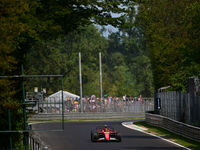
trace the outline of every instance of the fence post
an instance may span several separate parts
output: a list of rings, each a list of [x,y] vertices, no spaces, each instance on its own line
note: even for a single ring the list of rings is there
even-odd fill
[[[32,149],[35,150],[34,142],[34,138],[32,138]]]
[[[190,99],[190,94],[188,94],[187,97],[187,105],[185,106],[188,106],[188,117],[187,115],[188,119],[188,123],[191,124],[191,117],[190,119],[191,114],[190,116],[191,112]]]

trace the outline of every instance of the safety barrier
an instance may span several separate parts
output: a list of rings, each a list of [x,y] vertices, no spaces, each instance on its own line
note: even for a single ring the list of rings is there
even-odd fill
[[[160,115],[148,113],[146,113],[146,117],[145,119],[147,123],[148,124],[159,127],[163,128],[174,133],[198,142],[200,142],[200,128],[198,127],[193,126],[180,122],[174,120]]]
[[[105,112],[107,113],[70,113],[64,114],[64,120],[80,120],[97,119],[109,119],[126,118],[145,118],[145,112],[137,112],[139,113],[131,112],[120,112],[122,113],[112,112],[114,113],[110,112],[111,113]],[[37,114],[31,115],[28,119],[28,121],[43,121],[58,120],[62,120],[62,115],[60,114],[40,113],[42,114]]]
[[[33,131],[32,133],[29,134],[28,139],[29,146],[31,149],[32,150],[47,150],[50,148],[48,146],[43,143],[39,136],[35,135]]]

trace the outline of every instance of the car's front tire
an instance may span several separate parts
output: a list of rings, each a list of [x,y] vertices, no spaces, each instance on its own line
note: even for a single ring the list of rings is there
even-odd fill
[[[92,142],[96,142],[97,140],[97,133],[93,131],[91,131],[91,140]]]
[[[121,142],[122,141],[121,137],[121,133],[118,133],[117,131],[116,136],[117,142]]]

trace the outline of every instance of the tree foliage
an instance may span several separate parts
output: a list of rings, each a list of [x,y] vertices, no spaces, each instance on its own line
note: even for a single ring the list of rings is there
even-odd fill
[[[200,45],[194,42],[195,35],[190,32],[194,30],[196,31],[199,28],[193,24],[192,19],[198,11],[198,3],[192,4],[196,1],[187,1],[183,0],[177,1],[150,1],[140,1],[139,10],[139,14],[137,20],[139,22],[143,25],[145,32],[146,37],[146,41],[148,46],[152,66],[153,70],[153,74],[155,87],[157,89],[161,87],[170,85],[172,90],[186,90],[186,80],[188,77],[200,75],[199,74],[198,68],[199,64],[195,59],[194,55],[197,54],[191,45]],[[199,32],[195,32],[196,36]],[[196,21],[198,22],[198,18]],[[195,27],[192,29],[191,27]]]
[[[122,96],[125,94],[132,96],[137,96],[140,94],[144,94],[144,96],[152,96],[153,94],[152,87],[153,89],[150,63],[147,54],[147,50],[139,47],[139,45],[142,45],[143,39],[139,36],[140,32],[134,37],[129,37],[120,35],[120,32],[111,34],[108,39],[104,37],[98,32],[97,28],[92,25],[88,26],[85,26],[80,33],[72,32],[62,38],[56,40],[52,40],[40,42],[31,48],[29,52],[26,56],[27,60],[27,74],[60,74],[64,75],[64,90],[80,95],[79,82],[79,68],[78,64],[79,58],[78,53],[81,52],[82,79],[83,93],[84,96],[88,95],[89,96],[93,94],[99,96],[99,60],[98,53],[102,52],[103,88],[103,95]],[[33,91],[33,87],[40,85],[39,89],[42,87],[47,87],[48,95],[57,92],[61,88],[60,84],[61,82],[57,79],[50,78],[49,80],[45,79],[29,81],[27,79],[27,86],[32,87],[26,90],[29,91]],[[136,46],[133,50],[128,50],[134,45]],[[136,35],[135,29],[133,34],[131,35]],[[136,42],[136,41],[140,41],[137,46]],[[115,48],[112,43],[117,45]],[[120,47],[120,49],[114,49]]]
[[[86,89],[83,93],[92,95],[98,93],[99,83],[98,84],[99,79],[98,75],[99,69],[99,60],[98,56],[100,51],[102,54],[102,56],[106,55],[107,42],[104,37],[101,36],[97,28],[92,25],[88,26],[82,28],[85,29],[80,33],[72,32],[62,38],[55,40],[51,40],[44,42],[40,42],[31,48],[29,52],[26,57],[27,59],[27,73],[30,74],[43,74],[43,75],[47,74],[51,75],[52,74],[59,74],[63,75],[64,81],[64,89],[70,92],[75,93],[79,95],[80,90],[79,89],[79,51],[81,54],[81,59],[83,84],[83,88]],[[42,86],[40,81],[37,82],[33,81],[30,87],[41,85],[42,87],[46,87],[50,94],[54,93],[61,89],[60,82],[53,81],[53,85],[47,83],[45,78],[45,82]],[[33,88],[28,90],[33,91]],[[50,81],[54,79],[50,79]]]
[[[37,45],[39,49],[43,51],[43,49],[46,45],[40,43],[47,42],[50,40],[56,39],[74,31],[78,32],[82,31],[79,27],[93,23],[102,24],[111,24],[115,26],[122,26],[124,23],[121,17],[116,18],[112,18],[111,13],[120,13],[125,11],[125,9],[119,6],[129,4],[122,1],[113,1],[77,0],[28,0],[30,1],[22,0],[2,0],[0,3],[0,22],[1,26],[0,31],[0,75],[3,76],[21,75],[21,65],[24,64],[25,68],[27,62],[26,55],[30,48]],[[1,103],[0,108],[1,124],[6,126],[2,120],[7,120],[7,116],[5,112],[8,107],[14,107],[12,113],[20,116],[21,114],[19,110],[22,108],[16,104],[22,102],[22,91],[21,80],[12,79],[12,78],[10,79],[0,79],[0,99]],[[54,63],[62,64],[62,60],[55,60],[51,58],[55,55],[51,50],[52,45],[46,52],[49,54],[48,59],[48,63],[54,66],[56,65]],[[73,60],[75,53],[72,53],[66,57],[71,61],[66,65],[72,66],[75,60]],[[50,70],[48,65],[46,68],[47,73],[58,73],[57,69]],[[70,72],[64,68],[58,72]],[[13,123],[13,129],[17,128],[17,124]],[[42,59],[41,52],[38,57]],[[65,60],[64,57],[58,56]],[[7,100],[9,96],[9,104]],[[81,49],[76,48],[77,51]],[[93,59],[91,57],[88,61]],[[42,61],[47,61],[43,59]],[[69,49],[69,51],[73,49]]]
[[[120,95],[126,94],[131,96],[138,96],[141,94],[144,96],[148,97],[153,95],[154,88],[152,78],[153,78],[151,68],[150,60],[148,56],[149,53],[145,41],[145,35],[141,24],[136,24],[135,20],[137,15],[134,7],[130,7],[131,12],[123,19],[130,24],[135,25],[132,27],[121,27],[118,32],[113,33],[109,35],[108,39],[109,43],[109,48],[107,49],[108,55],[105,61],[108,67],[107,71],[110,75],[113,80],[118,83],[113,83],[113,89],[118,88]],[[115,78],[116,75],[118,78]],[[118,76],[119,74],[122,76]]]

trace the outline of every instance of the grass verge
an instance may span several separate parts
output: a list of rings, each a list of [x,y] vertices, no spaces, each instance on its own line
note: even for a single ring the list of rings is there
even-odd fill
[[[144,121],[140,121],[138,122],[134,122],[134,126],[135,125],[149,129],[144,131],[145,132],[147,132],[161,137],[169,140],[186,147],[191,149],[194,150],[200,150],[200,143],[189,139],[173,133],[168,131],[169,130],[162,129],[162,128],[149,125]]]

